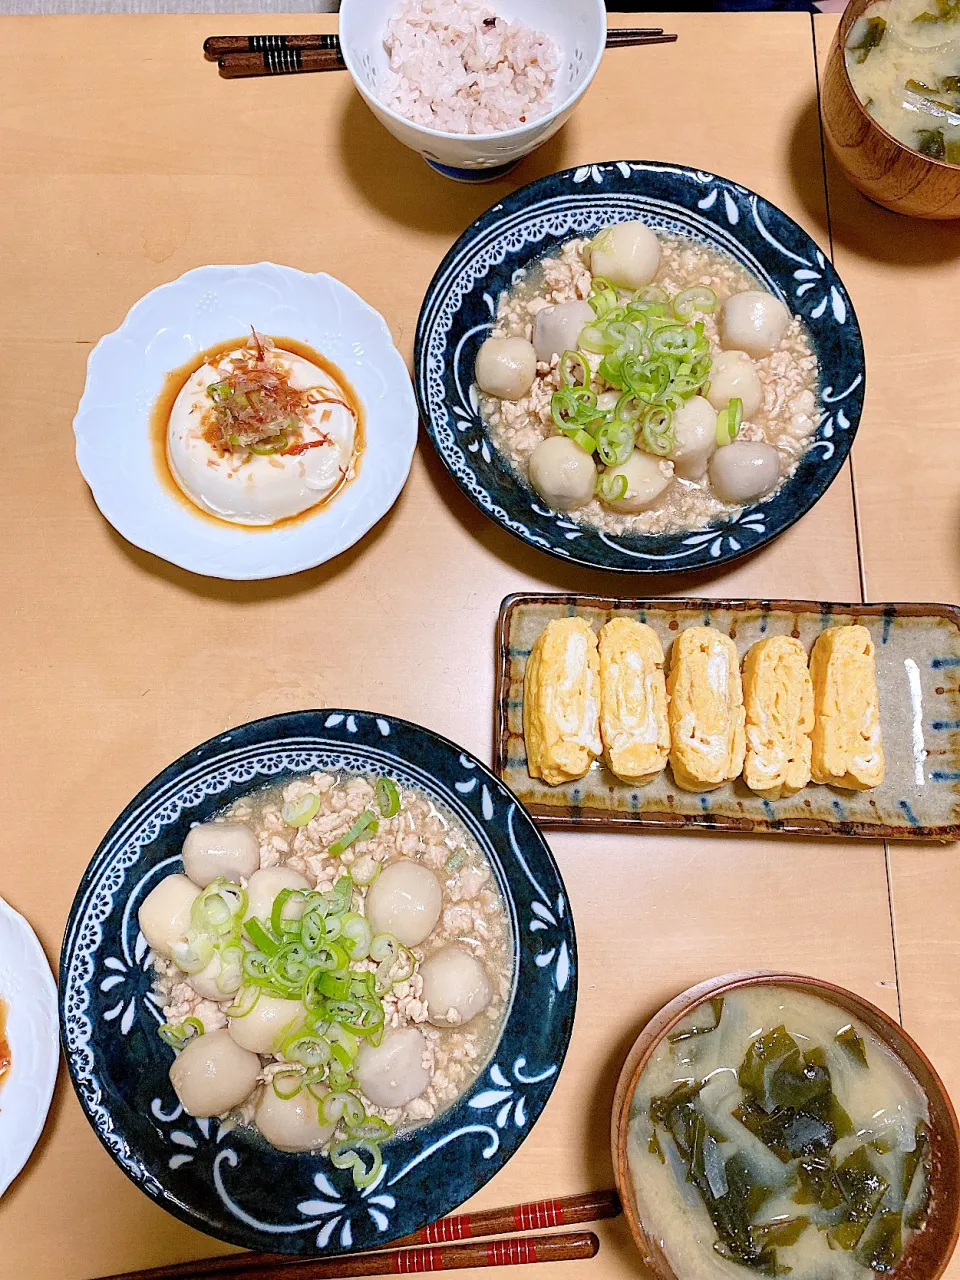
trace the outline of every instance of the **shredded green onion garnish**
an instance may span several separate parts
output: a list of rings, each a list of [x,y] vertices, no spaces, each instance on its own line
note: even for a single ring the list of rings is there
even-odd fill
[[[673,300],[671,305],[674,313],[679,319],[686,320],[694,311],[710,315],[716,308],[718,299],[716,293],[707,286],[697,285],[682,290]]]
[[[391,818],[399,812],[400,806],[400,795],[396,784],[392,779],[385,777],[379,777],[375,786],[375,797],[382,816],[386,818]]]
[[[253,916],[252,918],[246,921],[244,927],[248,937],[255,947],[267,957],[275,956],[280,947],[280,942],[270,933],[262,922]],[[244,964],[246,969],[248,957],[244,957]]]
[[[338,1170],[352,1169],[354,1183],[359,1190],[371,1186],[377,1179],[384,1164],[378,1144],[369,1140],[352,1138],[336,1144],[330,1151],[330,1160]],[[364,1155],[370,1163],[368,1168],[364,1161]]]
[[[738,435],[743,416],[742,399],[735,398],[730,400],[726,409],[720,411],[717,416],[715,436],[718,447],[723,447],[733,442]]]
[[[598,477],[597,486],[598,495],[606,502],[613,502],[622,499],[626,494],[628,486],[626,477],[620,472],[604,472]]]
[[[282,817],[284,822],[293,827],[302,827],[307,825],[319,811],[321,803],[319,796],[312,793],[307,793],[298,801],[285,803],[282,808]]]
[[[367,809],[361,813],[357,820],[347,833],[331,844],[328,851],[331,856],[338,857],[357,840],[361,838],[370,838],[376,834],[379,826],[376,814],[371,810]]]
[[[378,1116],[366,1114],[353,1073],[361,1042],[381,1043],[385,1027],[384,995],[415,972],[415,955],[392,934],[374,935],[367,918],[352,909],[356,885],[372,882],[380,868],[373,858],[360,858],[354,875],[342,874],[330,890],[283,890],[275,896],[267,918],[244,918],[249,903],[245,890],[222,879],[208,886],[193,905],[189,935],[181,941],[180,957],[193,966],[219,957],[218,987],[234,1000],[225,1009],[230,1018],[247,1017],[264,994],[300,1002],[302,1009],[277,1033],[277,1051],[283,1064],[270,1081],[277,1098],[292,1099],[306,1089],[324,1122],[337,1124],[348,1137],[336,1145],[341,1168],[351,1168],[358,1187],[367,1187],[379,1174],[382,1162],[378,1143],[392,1134],[392,1128]],[[162,1040],[178,1051],[205,1028],[197,1017],[189,1017],[181,1024],[164,1023],[158,1030]],[[335,856],[361,837],[376,834],[379,818],[368,809],[328,852]],[[394,781],[382,777],[375,789],[377,804],[384,819],[400,811],[400,793]],[[290,817],[303,819],[315,797],[311,794],[299,801]],[[358,967],[372,960],[376,969]]]
[[[169,1046],[178,1050],[183,1048],[187,1042],[196,1036],[204,1034],[204,1025],[198,1018],[192,1016],[187,1018],[180,1024],[164,1023],[158,1029],[158,1036]]]

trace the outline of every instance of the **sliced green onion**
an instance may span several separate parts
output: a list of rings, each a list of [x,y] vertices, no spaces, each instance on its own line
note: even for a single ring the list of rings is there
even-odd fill
[[[280,453],[289,446],[289,442],[288,438],[285,434],[281,434],[273,439],[269,444],[265,443],[252,444],[248,446],[251,452],[257,455],[262,456],[274,455]]]
[[[369,1140],[352,1138],[338,1143],[330,1149],[329,1158],[336,1168],[343,1170],[351,1169],[356,1188],[362,1190],[372,1185],[377,1179],[383,1166],[383,1160],[378,1144]],[[364,1157],[369,1161],[369,1167],[365,1164]]]
[[[360,1040],[354,1032],[337,1023],[331,1023],[327,1032],[327,1038],[332,1052],[345,1071],[350,1071],[353,1062],[359,1052]]]
[[[376,1142],[384,1140],[392,1134],[394,1128],[381,1117],[376,1115],[367,1115],[359,1123],[350,1125],[349,1121],[345,1121],[351,1132],[351,1137],[365,1139]]]
[[[281,813],[283,820],[286,824],[297,828],[306,826],[317,814],[321,806],[320,797],[313,793],[307,793],[295,802],[288,802],[283,805]]]
[[[195,974],[203,970],[212,959],[214,954],[214,943],[207,933],[197,933],[192,929],[185,939],[179,939],[172,944],[171,955],[175,964],[187,974]]]
[[[191,922],[196,930],[222,936],[239,932],[239,925],[247,906],[247,891],[220,876],[203,889],[191,908]]]
[[[605,472],[598,477],[597,491],[602,500],[606,502],[613,502],[618,501],[626,495],[628,485],[626,477],[622,472]]]
[[[605,330],[597,323],[587,325],[581,330],[578,340],[578,346],[587,352],[595,354],[602,354],[613,349],[613,345],[609,345]]]
[[[707,286],[697,285],[681,290],[673,300],[672,307],[674,314],[681,319],[687,319],[694,311],[710,315],[716,308],[718,299],[716,293]]]
[[[209,396],[214,400],[218,402],[230,398],[232,394],[230,384],[226,381],[208,385],[206,389]]]
[[[587,432],[582,429],[577,429],[576,431],[570,432],[566,432],[570,439],[587,453],[592,453],[596,446],[595,438]]]
[[[387,819],[394,816],[400,811],[400,795],[396,783],[388,777],[379,777],[375,786],[375,797],[382,816]]]
[[[257,985],[240,988],[234,1001],[225,1011],[228,1017],[237,1018],[247,1016],[257,1004],[262,993],[262,988]]]
[[[352,991],[352,980],[347,977],[339,977],[329,972],[320,972],[316,984],[317,989],[323,997],[333,999],[342,999],[348,997]]]
[[[567,350],[561,356],[559,366],[559,374],[564,387],[589,390],[591,385],[591,369],[585,357],[580,351]],[[575,371],[579,365],[579,377]]]
[[[225,995],[231,995],[237,991],[242,983],[243,969],[244,948],[238,943],[231,943],[219,951],[220,969],[215,979],[215,985]]]
[[[373,934],[370,924],[363,916],[356,913],[347,913],[342,919],[342,928],[341,935],[343,943],[352,961],[358,961],[364,959],[368,956]]]
[[[627,421],[618,418],[600,428],[596,436],[598,457],[605,466],[611,467],[623,464],[632,454],[636,441],[636,428]]]
[[[243,963],[244,974],[254,983],[261,986],[269,983],[269,957],[259,950],[245,952]]]
[[[204,1026],[200,1019],[193,1016],[187,1018],[180,1024],[164,1023],[158,1029],[158,1036],[169,1046],[179,1050],[184,1047],[187,1042],[199,1035],[203,1035],[205,1030]]]
[[[281,944],[268,930],[262,921],[255,917],[250,917],[244,924],[245,932],[250,940],[258,950],[268,957],[274,956],[279,949]]]
[[[733,398],[729,402],[727,407],[718,413],[716,423],[715,437],[718,446],[723,447],[731,443],[737,438],[743,415],[742,400],[738,398]]]
[[[305,1072],[292,1068],[277,1072],[272,1078],[272,1086],[277,1097],[283,1100],[289,1100],[296,1096],[305,1085]]]
[[[341,837],[330,846],[328,851],[331,856],[338,857],[357,840],[361,838],[367,839],[377,834],[379,826],[376,814],[372,810],[368,809],[361,813],[357,820],[347,833]]]
[[[669,455],[675,444],[675,434],[672,426],[673,412],[664,405],[649,407],[644,416],[642,430],[643,447],[649,452],[660,457]]]
[[[659,353],[669,355],[686,355],[694,351],[698,344],[698,338],[695,332],[689,327],[659,328],[652,338],[652,348]]]
[[[298,1032],[287,1037],[280,1046],[280,1052],[286,1060],[299,1063],[309,1068],[320,1067],[330,1060],[332,1046],[322,1037],[310,1033]]]
[[[320,1109],[323,1120],[328,1124],[336,1124],[342,1119],[348,1127],[353,1127],[362,1123],[366,1118],[367,1114],[362,1102],[356,1095],[348,1091],[332,1091],[323,1098]]]
[[[641,295],[642,301],[661,305],[669,304],[669,296],[663,288],[653,284],[649,284],[637,292]]]

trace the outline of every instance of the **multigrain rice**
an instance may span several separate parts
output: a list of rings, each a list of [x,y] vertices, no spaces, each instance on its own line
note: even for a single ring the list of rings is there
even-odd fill
[[[388,23],[383,37],[390,68],[383,96],[384,103],[414,123],[455,134],[488,134],[515,128],[548,114],[552,107],[552,92],[560,58],[558,47],[546,34],[500,18],[483,0],[405,0]]]

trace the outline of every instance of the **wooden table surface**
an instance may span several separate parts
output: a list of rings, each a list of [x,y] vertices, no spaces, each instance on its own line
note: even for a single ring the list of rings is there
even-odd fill
[[[822,160],[816,74],[837,19],[790,14],[664,16],[678,45],[610,53],[572,123],[505,181],[474,189],[444,181],[380,129],[342,75],[225,83],[199,54],[211,31],[250,31],[253,18],[169,17],[7,18],[0,23],[0,395],[6,482],[0,507],[0,578],[6,634],[2,895],[31,919],[54,962],[76,884],[101,836],[128,799],[173,757],[228,726],[275,711],[337,703],[416,719],[490,759],[494,624],[501,597],[519,589],[883,600],[960,598],[960,499],[952,341],[960,320],[960,226],[921,226],[869,206]],[[74,464],[71,424],[90,348],[143,293],[201,263],[269,260],[336,274],[382,312],[408,360],[421,296],[443,252],[473,218],[511,188],[567,165],[619,158],[673,160],[716,171],[756,189],[794,215],[834,257],[858,309],[869,356],[869,396],[853,459],[815,510],[768,548],[717,573],[627,580],[562,564],[527,548],[479,516],[423,444],[397,507],[353,550],[319,569],[272,583],[233,584],[192,577],[128,546],[100,517]],[[785,966],[847,985],[904,1019],[960,1098],[960,876],[954,848],[707,836],[550,836],[570,893],[581,947],[580,1000],[571,1053],[546,1113],[516,1157],[476,1198],[483,1207],[609,1185],[608,1110],[620,1063],[640,1026],[672,994],[699,979],[739,967]],[[48,1127],[28,1168],[0,1203],[0,1276],[75,1280],[224,1250],[159,1209],[117,1170],[94,1137],[62,1072]],[[588,1273],[597,1280],[642,1275],[622,1220],[600,1227],[603,1247]],[[262,30],[334,29],[333,19],[257,18]],[[229,654],[229,680],[210,680],[210,653]],[[558,1264],[556,1280],[587,1274],[585,1264]]]

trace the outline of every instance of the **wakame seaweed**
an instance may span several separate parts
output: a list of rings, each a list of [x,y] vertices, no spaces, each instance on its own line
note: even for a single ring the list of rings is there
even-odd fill
[[[667,1094],[651,1098],[648,1113],[652,1128],[647,1147],[664,1164],[682,1165],[687,1180],[696,1190],[716,1233],[715,1253],[759,1276],[784,1276],[791,1270],[782,1251],[797,1245],[806,1231],[821,1233],[831,1248],[846,1251],[869,1274],[892,1274],[903,1253],[905,1233],[922,1225],[929,1207],[927,1168],[928,1129],[924,1123],[917,1124],[914,1148],[893,1165],[890,1158],[896,1147],[884,1130],[855,1139],[855,1126],[834,1091],[829,1062],[837,1063],[837,1048],[849,1057],[857,1073],[871,1070],[865,1040],[851,1022],[834,1034],[835,1047],[811,1047],[807,1037],[794,1038],[783,1023],[752,1038],[736,1071],[741,1096],[724,1103],[723,1091],[706,1104],[701,1095],[716,1071],[677,1082]],[[781,1177],[746,1144],[741,1151],[725,1120],[714,1109],[718,1104],[782,1162]],[[699,1021],[671,1039],[674,1044],[718,1029],[723,1007],[713,1009],[713,1026]],[[791,1199],[797,1212],[783,1211]]]
[[[868,1063],[865,1046],[863,1039],[856,1031],[852,1025],[848,1025],[837,1032],[835,1039],[840,1046],[856,1061],[864,1067],[868,1067]]]
[[[857,44],[848,45],[849,50],[856,53],[858,63],[864,63],[874,49],[882,43],[886,32],[886,20],[877,16],[867,19],[863,36]]]
[[[946,154],[946,148],[943,130],[939,129],[919,129],[917,133],[917,150],[922,154],[935,159],[944,159]]]

